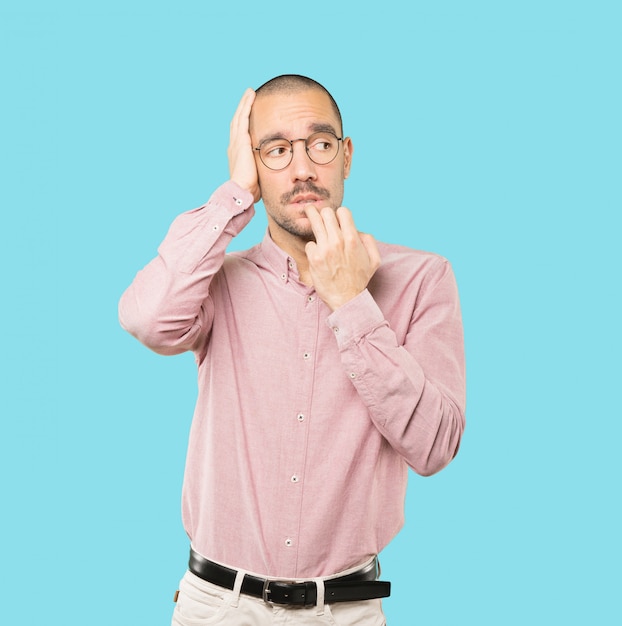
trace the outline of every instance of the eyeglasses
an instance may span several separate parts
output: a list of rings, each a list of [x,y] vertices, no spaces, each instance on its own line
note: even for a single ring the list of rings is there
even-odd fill
[[[303,141],[305,145],[305,150],[311,161],[319,165],[325,165],[333,161],[337,156],[342,138],[329,131],[322,131],[311,134],[309,137],[290,140],[283,138],[272,138],[264,140],[258,147],[254,148],[258,153],[263,164],[271,170],[282,170],[290,164],[293,158],[293,143]]]

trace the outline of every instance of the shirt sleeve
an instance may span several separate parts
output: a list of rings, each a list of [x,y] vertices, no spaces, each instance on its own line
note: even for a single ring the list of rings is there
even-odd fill
[[[457,288],[450,264],[445,259],[441,259],[422,288],[411,318],[409,330],[402,345],[371,294],[366,290],[331,314],[327,322],[335,332],[344,368],[367,408],[373,422],[389,443],[418,474],[431,475],[445,467],[456,455],[465,424],[465,371],[462,323]]]
[[[209,297],[209,287],[214,276],[222,266],[228,244],[248,223],[254,214],[252,194],[230,181],[217,189],[205,205],[180,215],[174,220],[154,259],[139,272],[122,296],[119,303],[119,319],[122,327],[151,349],[161,354],[170,355],[196,349],[207,336],[211,327],[213,311]]]

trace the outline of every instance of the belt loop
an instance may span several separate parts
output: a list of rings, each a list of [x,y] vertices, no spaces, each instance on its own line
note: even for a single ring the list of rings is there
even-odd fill
[[[314,580],[316,587],[316,591],[317,595],[316,602],[316,616],[323,616],[325,612],[325,590],[324,579],[318,578]]]
[[[239,604],[240,594],[241,589],[242,585],[246,572],[242,570],[238,570],[236,575],[230,603],[230,607],[237,608]]]

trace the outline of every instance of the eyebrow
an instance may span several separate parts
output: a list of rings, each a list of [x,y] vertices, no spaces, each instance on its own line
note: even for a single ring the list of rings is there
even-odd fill
[[[317,122],[309,125],[308,128],[311,134],[319,132],[329,132],[333,134],[338,137],[338,135],[333,125],[329,123],[323,123]],[[280,132],[276,132],[265,136],[258,141],[258,145],[270,140],[283,139],[288,140],[288,137],[284,134]]]
[[[330,132],[337,136],[338,136],[336,131],[332,124],[326,123],[314,123],[309,127],[312,132]]]

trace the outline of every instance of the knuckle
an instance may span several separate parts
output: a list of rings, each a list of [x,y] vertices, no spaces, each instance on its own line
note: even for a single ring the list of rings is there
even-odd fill
[[[343,240],[346,245],[351,246],[355,246],[360,243],[361,243],[360,239],[357,233],[347,232],[343,234]]]

